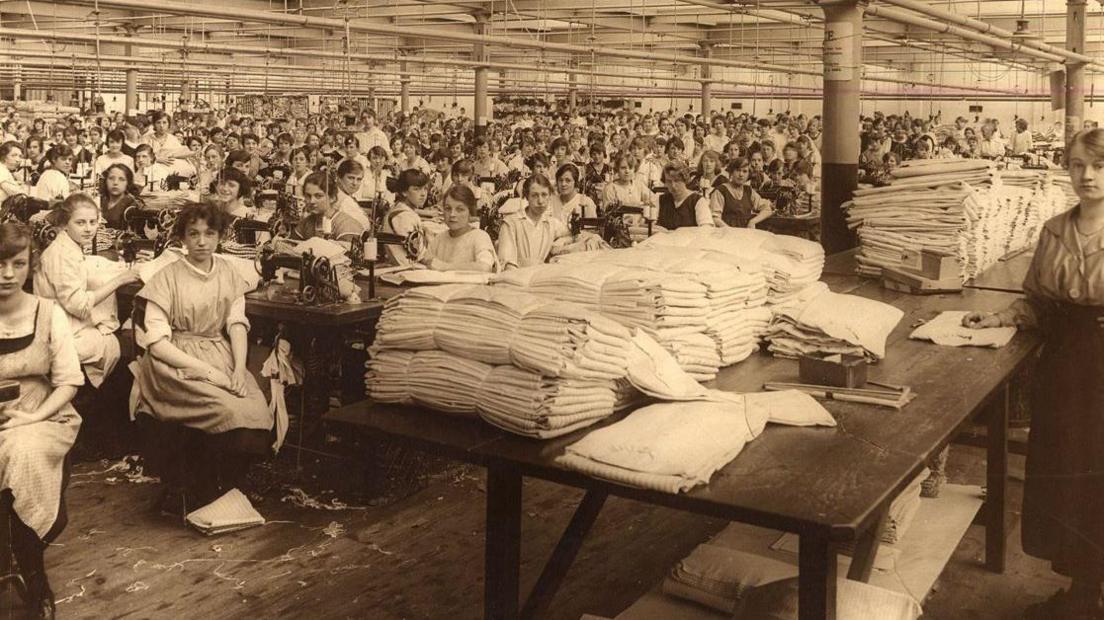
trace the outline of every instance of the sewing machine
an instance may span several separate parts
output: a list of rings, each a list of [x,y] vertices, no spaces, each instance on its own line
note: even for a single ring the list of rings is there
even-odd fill
[[[614,203],[602,215],[596,218],[588,218],[580,217],[577,213],[572,215],[570,222],[571,235],[577,235],[584,230],[591,230],[595,232],[613,248],[625,248],[633,246],[628,224],[623,220],[626,215],[644,215],[644,207],[631,207]],[[653,220],[645,218],[648,236],[653,235]]]
[[[379,230],[382,226],[382,220],[389,208],[388,204],[381,193],[377,193],[373,199],[369,200],[358,200],[357,203],[361,209],[366,212],[372,224],[374,230]],[[427,199],[427,204],[431,204]]]
[[[15,221],[26,223],[36,214],[43,211],[48,211],[51,207],[49,203],[43,200],[32,198],[24,194],[18,194],[5,199],[0,205],[0,222]]]
[[[277,270],[281,268],[299,271],[299,285],[296,301],[301,304],[316,305],[342,302],[344,298],[340,292],[335,268],[327,258],[315,255],[311,252],[305,252],[298,256],[277,253],[273,244],[270,240],[258,247],[254,266],[265,283],[275,280]]]
[[[497,242],[499,232],[503,221],[503,217],[500,211],[501,204],[497,204],[492,206],[484,206],[479,209],[479,228],[488,234],[493,241]],[[502,203],[506,202],[503,199]]]
[[[44,220],[35,221],[31,226],[32,230],[32,236],[38,248],[47,248],[56,238],[58,234],[58,230],[55,226]]]
[[[413,262],[418,262],[428,249],[428,241],[423,230],[419,228],[405,236],[389,233],[378,233],[373,236],[370,231],[365,231],[361,236],[351,239],[347,255],[350,259],[353,268],[358,270],[366,267],[369,271],[369,298],[375,298],[375,264],[381,260],[382,245],[395,245],[403,248],[407,258]]]
[[[135,234],[144,236],[147,230],[153,229],[157,231],[159,237],[168,236],[175,223],[176,213],[168,209],[156,210],[147,210],[138,205],[133,205],[124,210],[123,219],[128,229]]]
[[[513,188],[521,178],[521,170],[510,170],[507,174],[493,177],[476,177],[476,186],[481,187],[485,184],[489,184],[493,186],[493,192],[496,193]]]

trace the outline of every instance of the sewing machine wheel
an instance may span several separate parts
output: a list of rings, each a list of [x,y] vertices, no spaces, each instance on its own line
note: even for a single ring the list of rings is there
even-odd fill
[[[309,304],[314,304],[317,299],[317,289],[313,286],[307,285],[303,287],[301,294],[302,302]]]
[[[408,257],[415,262],[420,261],[424,253],[428,248],[428,242],[424,230],[420,228],[416,228],[407,235],[402,246]]]
[[[174,212],[164,208],[163,210],[159,211],[157,217],[157,226],[159,230],[163,232],[171,230],[175,224],[176,216]]]
[[[316,257],[310,266],[312,275],[319,281],[325,281],[330,275],[332,270],[330,261],[325,257]]]
[[[36,242],[41,249],[46,247],[55,240],[58,234],[57,228],[47,224],[43,224],[35,229],[34,236]]]

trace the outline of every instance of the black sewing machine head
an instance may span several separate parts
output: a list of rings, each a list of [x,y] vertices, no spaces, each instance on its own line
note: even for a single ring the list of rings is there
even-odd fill
[[[229,227],[229,238],[238,243],[245,244],[257,244],[256,235],[259,232],[271,232],[271,223],[246,217],[237,217],[232,220]]]
[[[398,235],[393,233],[377,233],[375,237],[377,248],[376,262],[385,258],[384,245],[392,245],[401,247],[409,260],[413,262],[419,262],[428,250],[429,240],[424,230],[418,227],[405,236]]]
[[[299,287],[296,299],[298,303],[309,305],[317,305],[342,302],[343,298],[337,280],[336,269],[327,258],[315,255],[311,252],[305,252],[300,255],[283,254],[277,252],[273,243],[269,241],[259,246],[255,259],[255,268],[265,283],[275,280],[277,270],[281,268],[299,271]]]
[[[503,217],[500,211],[502,205],[509,196],[507,195],[499,204],[480,207],[479,212],[479,227],[491,237],[492,241],[497,242],[498,235],[503,221]]]
[[[612,203],[601,216],[594,218],[587,218],[581,217],[576,213],[571,216],[570,223],[570,228],[573,235],[577,235],[584,230],[588,230],[597,234],[613,248],[626,248],[632,246],[632,240],[628,224],[623,216],[630,215],[644,215],[644,207],[631,207],[622,205],[618,203]],[[649,237],[652,232],[652,220],[646,220]]]
[[[44,249],[50,245],[58,235],[58,229],[52,224],[45,220],[38,220],[32,226],[32,236],[38,248]]]
[[[24,194],[18,194],[5,199],[0,205],[0,222],[17,221],[27,223],[32,216],[43,211],[48,211],[51,207],[49,202],[31,197]]]
[[[505,174],[493,177],[477,177],[476,184],[481,186],[486,183],[493,185],[494,189],[494,193],[498,193],[514,187],[522,177],[521,170],[512,170]]]
[[[140,205],[132,205],[123,212],[123,220],[129,230],[137,235],[144,236],[148,230],[155,230],[158,237],[166,237],[170,235],[175,221],[176,213],[168,209],[154,210],[143,209]]]
[[[356,200],[357,204],[367,216],[372,224],[373,230],[381,230],[383,219],[390,208],[388,203],[381,193],[377,193],[375,197],[369,200]],[[426,204],[430,204],[428,200]]]

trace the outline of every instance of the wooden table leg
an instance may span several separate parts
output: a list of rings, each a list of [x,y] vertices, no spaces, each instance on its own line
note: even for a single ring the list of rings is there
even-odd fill
[[[994,405],[989,413],[988,426],[987,467],[987,489],[985,506],[986,524],[986,565],[992,572],[1003,573],[1006,565],[1007,527],[1007,497],[1006,492],[1008,469],[1008,455],[1007,442],[1010,401],[1010,389],[1006,383],[1001,397]]]
[[[530,594],[521,613],[523,620],[541,617],[545,614],[570,567],[581,548],[587,534],[599,515],[608,494],[599,490],[588,490],[580,503]]]
[[[798,616],[800,620],[836,620],[837,563],[836,553],[827,537],[822,534],[801,534],[799,546],[799,603]]]
[[[486,513],[484,618],[488,620],[514,620],[518,617],[519,601],[519,592],[522,480],[521,475],[503,465],[492,465],[488,467]]]
[[[848,579],[864,582],[869,581],[880,545],[887,523],[888,507],[884,510],[880,511],[876,522],[865,532],[858,539],[848,573]]]

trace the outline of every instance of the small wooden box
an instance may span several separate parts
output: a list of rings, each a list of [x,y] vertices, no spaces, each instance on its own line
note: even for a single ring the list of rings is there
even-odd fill
[[[799,373],[802,383],[837,387],[854,388],[865,386],[867,379],[867,360],[861,356],[836,354],[826,356],[804,355],[799,358]]]
[[[952,278],[960,277],[962,269],[956,256],[931,250],[925,249],[920,251],[914,250],[904,250],[901,254],[901,268],[921,275],[926,279],[939,281],[948,280]]]

